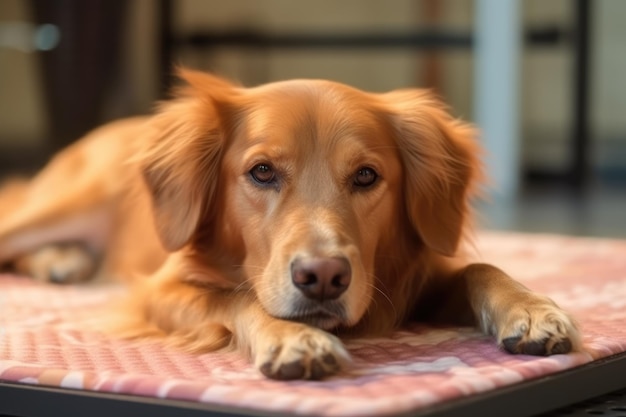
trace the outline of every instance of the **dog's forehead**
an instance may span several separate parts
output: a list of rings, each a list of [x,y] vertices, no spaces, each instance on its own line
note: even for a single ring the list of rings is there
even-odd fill
[[[259,99],[266,98],[301,100],[307,98],[331,98],[337,100],[346,100],[368,94],[363,91],[357,89],[340,83],[327,80],[305,79],[294,79],[264,84],[254,88],[249,88],[248,92]]]
[[[271,142],[273,138],[285,144],[293,139],[300,145],[305,141],[318,143],[339,144],[346,141],[376,142],[384,138],[384,117],[377,109],[371,94],[334,82],[323,80],[291,80],[264,85],[250,90],[250,104],[246,124],[247,136],[256,141],[266,139]]]

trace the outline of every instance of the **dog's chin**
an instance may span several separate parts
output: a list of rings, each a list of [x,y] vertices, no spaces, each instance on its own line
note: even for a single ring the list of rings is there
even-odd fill
[[[325,330],[330,330],[334,328],[338,327],[344,322],[341,318],[322,312],[316,313],[301,315],[293,316],[286,319],[299,322]]]
[[[325,330],[330,330],[347,324],[347,317],[345,308],[341,303],[333,302],[318,304],[304,303],[304,305],[299,305],[292,309],[291,312],[281,317],[283,319],[302,323]]]

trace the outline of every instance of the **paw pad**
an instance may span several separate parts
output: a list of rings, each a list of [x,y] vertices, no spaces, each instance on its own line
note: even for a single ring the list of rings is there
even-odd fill
[[[523,341],[523,337],[510,337],[502,340],[502,345],[507,352],[515,354],[525,354],[539,356],[545,356],[555,354],[563,354],[571,352],[573,348],[572,341],[568,338],[563,339],[555,342],[548,338],[537,341]]]

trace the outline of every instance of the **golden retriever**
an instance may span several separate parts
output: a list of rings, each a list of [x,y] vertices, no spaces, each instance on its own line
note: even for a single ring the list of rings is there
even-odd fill
[[[97,262],[102,276],[135,277],[130,305],[124,320],[129,335],[161,334],[191,350],[213,350],[232,345],[248,356],[265,376],[280,379],[318,379],[338,372],[350,358],[338,337],[386,334],[411,320],[434,320],[457,324],[473,324],[495,337],[499,345],[508,352],[542,355],[568,352],[580,348],[579,332],[572,318],[548,298],[532,292],[492,265],[469,263],[462,250],[470,212],[469,203],[481,174],[474,128],[453,118],[430,92],[411,88],[377,95],[326,80],[290,80],[246,89],[209,74],[180,69],[185,85],[151,117],[123,120],[99,128],[57,155],[32,181],[13,184],[0,193],[0,262],[45,281],[77,282],[94,275]]]

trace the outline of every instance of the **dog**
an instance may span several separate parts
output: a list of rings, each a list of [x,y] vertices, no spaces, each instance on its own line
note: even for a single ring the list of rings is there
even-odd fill
[[[580,334],[574,319],[548,298],[532,292],[493,265],[470,262],[463,248],[471,225],[471,201],[482,178],[475,128],[454,118],[431,92],[414,88],[374,94],[326,80],[290,80],[246,88],[208,73],[178,69],[184,83],[151,117],[122,120],[100,127],[55,156],[41,172],[29,181],[14,182],[0,193],[0,262],[39,280],[63,283],[86,281],[95,275],[127,279],[132,290],[122,322],[128,337],[156,335],[191,351],[208,351],[232,347],[249,356],[258,370],[273,379],[319,379],[338,373],[351,360],[339,337],[385,335],[412,320],[476,326],[494,337],[499,346],[508,352],[538,355],[560,354],[581,349]]]

